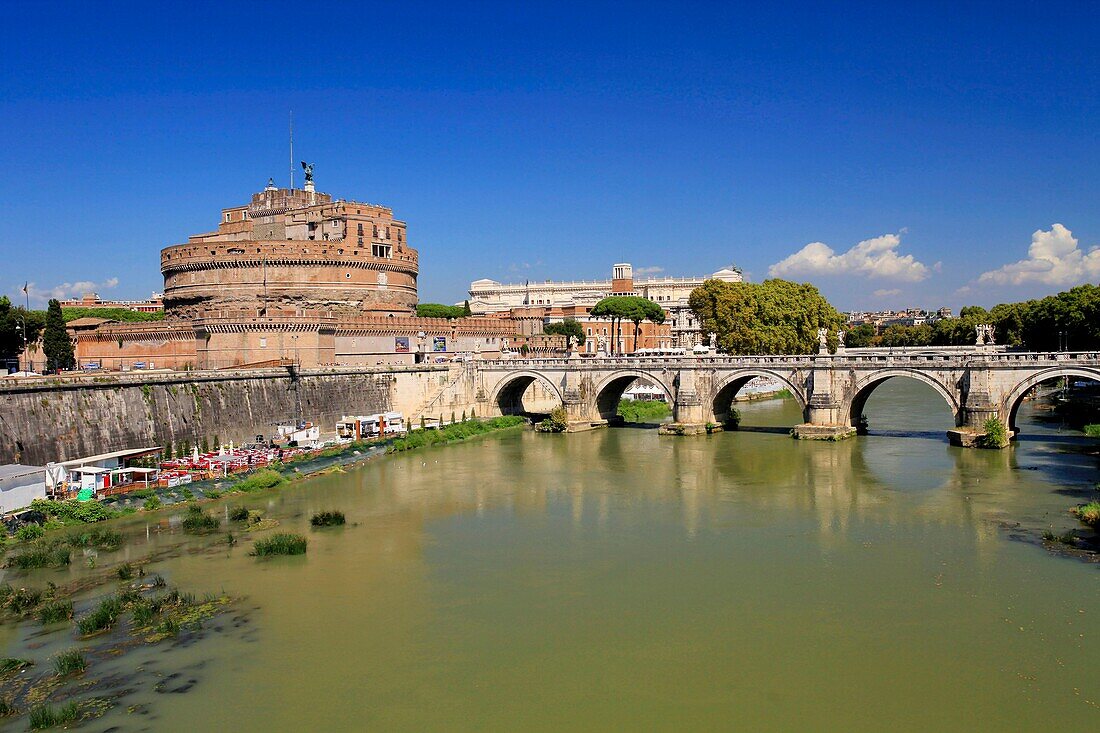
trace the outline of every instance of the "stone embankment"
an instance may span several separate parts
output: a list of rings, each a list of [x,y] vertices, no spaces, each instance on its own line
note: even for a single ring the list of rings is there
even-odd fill
[[[323,433],[332,433],[340,416],[396,410],[412,416],[444,389],[453,376],[445,364],[402,367],[336,367],[291,371],[286,368],[203,372],[153,372],[12,380],[0,382],[0,463],[46,464],[115,450],[185,442],[198,446],[204,439],[241,442],[252,441],[257,434],[272,435],[274,426],[300,418],[319,424]]]

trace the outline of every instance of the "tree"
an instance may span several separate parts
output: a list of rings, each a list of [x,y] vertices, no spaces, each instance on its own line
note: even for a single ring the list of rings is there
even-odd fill
[[[469,300],[468,299],[464,301],[463,308],[463,316],[468,317],[473,315],[472,310],[470,306]]]
[[[846,331],[845,346],[856,348],[873,346],[876,336],[875,328],[872,324],[864,323],[850,328]]]
[[[634,351],[638,350],[640,342],[640,325],[642,321],[647,320],[659,325],[665,321],[665,311],[650,299],[635,296],[626,298],[627,313],[626,318],[632,322],[635,328]]]
[[[75,359],[73,341],[66,328],[59,301],[55,299],[49,300],[43,339],[43,349],[46,357],[48,370],[71,369],[75,367]]]
[[[578,346],[582,346],[585,342],[585,336],[583,327],[575,319],[567,318],[561,322],[548,324],[544,327],[544,334],[557,335],[572,336],[575,342]]]
[[[638,345],[638,334],[640,323],[644,320],[651,320],[656,323],[664,323],[664,311],[655,303],[646,298],[638,296],[609,296],[598,301],[589,314],[595,317],[606,317],[610,319],[612,324],[612,353],[615,353],[615,347],[621,334],[621,324],[624,319],[635,323],[635,350]]]
[[[699,319],[704,333],[715,333],[720,347],[726,352],[746,354],[809,354],[818,351],[818,328],[824,328],[830,331],[829,341],[835,346],[835,333],[843,324],[844,318],[820,293],[813,285],[775,279],[756,284],[709,280],[690,294],[689,305]]]
[[[35,344],[41,334],[45,324],[44,315],[39,311],[29,311],[22,307],[14,307],[9,299],[5,296],[0,296],[0,359],[12,359],[18,356],[21,352],[25,343],[29,345]],[[26,341],[24,342],[24,327],[26,331]]]
[[[451,306],[435,303],[421,303],[416,306],[416,317],[456,319],[467,315],[466,310],[463,306]]]

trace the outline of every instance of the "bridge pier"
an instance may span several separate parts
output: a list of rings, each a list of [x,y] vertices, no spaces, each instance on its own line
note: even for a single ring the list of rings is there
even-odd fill
[[[855,427],[850,424],[850,417],[843,413],[840,403],[833,398],[833,381],[834,371],[831,367],[831,362],[823,365],[815,358],[811,381],[811,393],[806,410],[806,422],[796,426],[791,431],[792,437],[803,440],[815,440],[838,441],[854,436],[857,432]]]
[[[675,396],[673,407],[673,423],[661,425],[657,432],[662,435],[696,435],[708,432],[707,428],[709,416],[704,413],[703,403],[698,394],[696,388],[694,371],[682,371],[677,373]]]

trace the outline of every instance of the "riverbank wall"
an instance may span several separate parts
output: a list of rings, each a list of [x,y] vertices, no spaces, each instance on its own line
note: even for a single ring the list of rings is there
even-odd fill
[[[42,465],[121,449],[184,443],[197,446],[205,440],[246,442],[275,433],[275,426],[301,418],[319,425],[323,434],[333,434],[336,421],[344,415],[367,414],[393,410],[414,416],[453,382],[452,366],[440,365],[413,366],[339,367],[293,370],[282,368],[225,371],[153,372],[29,379],[0,383],[0,464],[18,463]]]

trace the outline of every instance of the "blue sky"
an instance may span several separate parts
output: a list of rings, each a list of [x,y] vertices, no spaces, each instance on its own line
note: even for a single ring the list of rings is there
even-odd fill
[[[559,4],[245,4],[54,3],[9,1],[0,6],[0,291],[15,296],[28,279],[39,297],[96,286],[104,297],[134,298],[160,288],[158,249],[215,227],[221,207],[243,203],[271,177],[287,181],[287,115],[295,111],[295,157],[315,162],[318,188],[336,196],[386,204],[408,223],[410,243],[421,251],[421,300],[455,302],[474,279],[565,279],[607,276],[614,261],[673,275],[704,274],[734,262],[758,282],[772,274],[815,283],[840,309],[981,304],[1039,296],[1100,277],[1100,118],[1100,6],[1093,4],[869,3]]]

